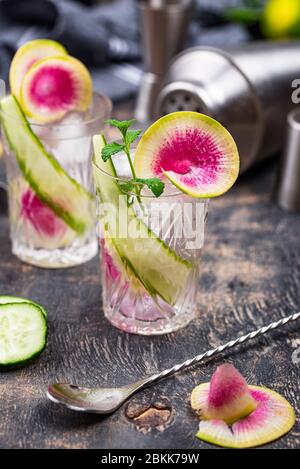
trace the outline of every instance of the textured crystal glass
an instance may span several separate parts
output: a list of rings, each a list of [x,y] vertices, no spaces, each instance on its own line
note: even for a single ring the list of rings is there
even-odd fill
[[[92,196],[88,210],[90,222],[83,233],[79,234],[66,224],[64,220],[55,214],[50,207],[41,201],[22,173],[13,150],[13,141],[10,146],[3,135],[4,144],[9,204],[10,232],[13,253],[23,261],[37,266],[49,268],[62,268],[81,264],[94,257],[97,252],[98,246],[95,229],[95,203]],[[111,105],[109,99],[102,95],[94,93],[92,105],[86,113],[71,112],[60,122],[49,124],[30,123],[31,128],[48,152],[54,157],[67,173],[88,191],[93,193],[93,182],[91,168],[92,144],[92,136],[102,130],[105,120],[110,117]],[[10,125],[19,125],[12,117]],[[63,194],[56,195],[63,198]]]
[[[120,187],[124,187],[125,178],[116,178],[106,173],[93,162],[96,187],[98,225],[97,229],[99,239],[103,305],[104,313],[108,320],[118,328],[128,332],[147,335],[167,333],[183,327],[196,316],[196,297],[199,277],[200,261],[204,237],[204,230],[207,214],[208,200],[191,198],[183,194],[172,186],[166,186],[163,196],[156,198],[148,191],[143,190],[139,198],[133,190],[129,193],[120,193],[117,199],[113,197],[109,200],[104,193],[103,188],[112,181]]]

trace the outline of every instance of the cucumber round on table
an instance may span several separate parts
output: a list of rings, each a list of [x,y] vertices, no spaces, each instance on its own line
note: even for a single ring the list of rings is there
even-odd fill
[[[0,305],[0,368],[8,368],[22,365],[39,355],[45,347],[47,338],[47,324],[46,319],[40,307],[34,304],[25,302],[23,303],[9,303]]]
[[[48,315],[47,312],[43,306],[38,303],[35,302],[21,297],[18,297],[6,295],[0,295],[0,306],[1,304],[16,303],[27,303],[35,305],[39,307],[42,311],[45,317],[46,319]]]

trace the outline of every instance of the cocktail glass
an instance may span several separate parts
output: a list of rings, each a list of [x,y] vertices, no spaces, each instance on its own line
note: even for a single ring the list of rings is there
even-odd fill
[[[8,143],[3,132],[9,204],[10,228],[10,233],[12,244],[12,252],[23,261],[37,266],[49,268],[60,268],[78,265],[91,259],[97,252],[98,247],[95,229],[95,204],[93,196],[93,183],[91,167],[92,147],[92,135],[104,128],[104,121],[110,116],[111,104],[107,97],[98,93],[94,93],[92,105],[86,113],[72,112],[68,113],[61,121],[49,124],[42,124],[30,122],[31,129],[41,142],[48,153],[53,156],[69,176],[75,180],[92,195],[87,211],[89,221],[83,232],[79,233],[67,224],[64,219],[57,215],[48,204],[41,200],[32,186],[20,168],[13,146],[14,142]],[[12,126],[18,125],[14,118],[6,115],[6,121]],[[63,198],[65,194],[61,193],[57,195]]]
[[[125,155],[116,155],[113,162],[120,170],[117,178],[107,173],[93,160],[93,168],[96,186],[98,227],[97,227],[100,249],[100,259],[103,305],[104,314],[113,325],[127,332],[149,335],[171,332],[185,326],[194,318],[197,311],[196,298],[199,277],[200,261],[204,238],[204,231],[208,207],[208,199],[197,199],[188,197],[171,185],[166,185],[163,195],[156,199],[148,190],[143,190],[139,197],[131,187],[130,192],[126,192],[126,177],[121,177],[122,171],[127,175]]]

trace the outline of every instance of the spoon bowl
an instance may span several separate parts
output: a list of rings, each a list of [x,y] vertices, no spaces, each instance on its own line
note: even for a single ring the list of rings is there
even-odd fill
[[[47,394],[48,398],[53,402],[62,404],[73,410],[87,412],[103,414],[107,414],[111,413],[121,406],[121,404],[127,400],[130,395],[138,389],[143,383],[141,382],[137,382],[132,385],[113,388],[91,388],[78,386],[73,384],[63,383],[55,383],[49,386]]]

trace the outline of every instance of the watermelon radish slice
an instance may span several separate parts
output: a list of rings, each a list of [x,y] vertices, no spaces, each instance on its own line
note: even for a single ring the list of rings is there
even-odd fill
[[[92,98],[92,79],[86,67],[78,60],[70,56],[48,57],[40,60],[30,67],[23,78],[21,86],[20,101],[21,106],[26,114],[37,122],[52,122],[61,119],[67,112],[76,110],[84,112],[89,108]]]
[[[200,439],[223,447],[240,448],[254,447],[268,443],[282,436],[292,428],[295,422],[295,414],[293,409],[286,399],[277,393],[267,388],[256,386],[248,386],[245,380],[232,365],[226,364],[218,367],[212,378],[211,382],[201,384],[192,390],[191,401],[192,408],[199,413],[201,420],[196,436]]]
[[[230,133],[219,123],[210,117],[194,112],[175,112],[161,118],[148,128],[140,140],[135,153],[134,165],[137,176],[147,178],[155,176],[161,178],[166,177],[173,184],[183,192],[193,197],[206,198],[219,196],[229,190],[236,180],[239,172],[239,157],[237,147]]]
[[[70,229],[63,220],[58,217],[51,209],[44,204],[32,190],[28,187],[21,195],[21,199],[20,203],[21,207],[21,211],[20,215],[24,225],[23,231],[27,233],[27,237],[31,240],[37,248],[56,249],[68,246],[73,242],[76,236],[75,231]]]
[[[68,54],[65,48],[59,43],[55,41],[46,39],[37,39],[28,42],[21,46],[17,51],[14,56],[10,67],[9,78],[11,93],[15,95],[18,100],[20,99],[20,92],[22,79],[29,68],[37,61],[43,58],[51,56],[65,56]]]
[[[49,250],[62,248],[70,245],[76,239],[76,232],[72,229],[46,205],[44,204],[26,182],[22,176],[10,181],[9,187],[10,197],[10,216],[12,225],[16,227],[17,230],[20,229],[20,237],[26,244],[29,243],[36,248],[47,249]]]

